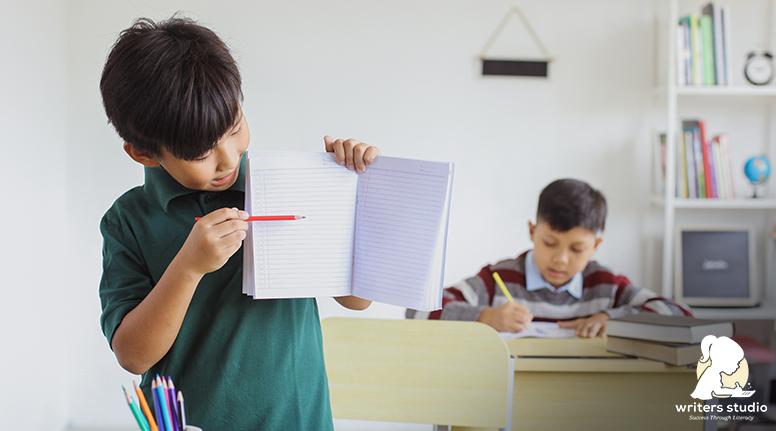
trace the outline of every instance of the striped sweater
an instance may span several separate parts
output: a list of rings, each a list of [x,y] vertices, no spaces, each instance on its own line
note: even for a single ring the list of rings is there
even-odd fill
[[[494,265],[487,265],[476,275],[463,280],[456,285],[444,289],[442,309],[430,313],[407,309],[406,318],[425,319],[462,320],[476,321],[484,308],[500,306],[508,301],[496,284],[492,276],[493,271],[497,271],[515,301],[527,307],[534,316],[534,321],[560,321],[592,316],[597,313],[603,311],[613,318],[646,311],[664,314],[692,316],[692,312],[687,306],[658,296],[650,290],[633,286],[627,278],[621,275],[617,275],[594,261],[590,261],[582,273],[583,284],[581,298],[576,298],[567,291],[556,292],[546,288],[530,291],[526,287],[526,252],[516,258],[502,261]]]

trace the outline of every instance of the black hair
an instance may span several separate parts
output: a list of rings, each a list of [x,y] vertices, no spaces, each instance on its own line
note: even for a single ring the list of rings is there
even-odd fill
[[[577,227],[582,227],[589,230],[596,235],[604,231],[607,209],[606,201],[602,193],[595,189],[585,182],[573,179],[561,179],[554,181],[544,188],[540,195],[537,212],[537,221],[546,221],[554,231],[565,232]]]
[[[185,160],[195,160],[216,146],[218,141],[237,123],[243,98],[239,69],[227,46],[214,32],[191,19],[177,15],[158,23],[146,18],[137,19],[130,28],[122,31],[108,56],[101,77],[100,88],[107,117],[121,138],[137,149],[156,157],[163,147],[175,157]]]

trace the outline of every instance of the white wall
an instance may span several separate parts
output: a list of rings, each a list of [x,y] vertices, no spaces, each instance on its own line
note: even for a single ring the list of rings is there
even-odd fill
[[[8,259],[11,284],[3,286],[21,306],[3,301],[3,340],[9,339],[14,351],[28,349],[10,364],[26,372],[10,382],[19,384],[27,377],[53,391],[50,410],[79,427],[131,426],[132,419],[120,393],[120,385],[130,385],[133,377],[119,368],[99,328],[100,216],[121,193],[142,182],[142,169],[122,152],[120,140],[106,123],[97,87],[104,58],[117,35],[137,17],[166,18],[181,9],[217,31],[236,51],[244,76],[245,108],[253,136],[252,149],[285,149],[321,151],[323,134],[356,138],[380,147],[385,155],[456,161],[456,172],[449,238],[446,280],[449,284],[478,271],[481,266],[529,248],[526,221],[533,219],[539,191],[553,179],[569,176],[587,180],[606,194],[610,208],[606,237],[597,257],[643,286],[659,280],[644,263],[647,243],[639,232],[649,211],[650,109],[654,70],[653,53],[655,4],[650,0],[623,2],[615,0],[518,2],[556,61],[551,64],[549,79],[480,76],[475,58],[513,1],[292,1],[123,1],[75,0],[18,6],[3,18],[3,47],[23,57],[22,67],[1,69],[0,136],[5,153],[2,173],[11,172],[7,189],[13,199],[3,206],[3,239],[11,237]],[[535,57],[537,51],[515,19],[490,54]],[[402,309],[376,304],[361,316],[402,317]],[[65,250],[69,261],[30,259],[43,248],[46,253]],[[325,300],[321,302],[322,316],[351,314]],[[68,215],[55,225],[40,214],[41,210]],[[2,409],[18,397],[5,392],[0,398]],[[32,184],[33,195],[19,189],[21,182]],[[39,269],[33,283],[22,275]],[[21,45],[10,42],[20,34],[26,35]],[[31,429],[52,429],[53,424],[42,424]],[[63,84],[66,57],[67,84]]]
[[[22,2],[4,2],[0,20],[0,52],[3,58],[0,73],[0,172],[3,178],[0,205],[0,289],[2,296],[0,303],[0,367],[3,373],[0,400],[0,415],[3,429],[57,430],[62,428],[67,420],[68,376],[66,366],[68,332],[64,323],[70,314],[84,312],[70,307],[71,276],[68,219],[66,208],[67,191],[63,181],[67,167],[62,161],[66,153],[65,126],[65,29],[64,2],[57,0],[37,0]]]

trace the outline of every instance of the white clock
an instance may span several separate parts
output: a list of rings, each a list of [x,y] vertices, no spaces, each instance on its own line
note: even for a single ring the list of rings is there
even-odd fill
[[[773,57],[769,52],[761,51],[756,51],[748,53],[744,68],[744,75],[749,82],[755,85],[767,85],[772,79],[774,74]]]

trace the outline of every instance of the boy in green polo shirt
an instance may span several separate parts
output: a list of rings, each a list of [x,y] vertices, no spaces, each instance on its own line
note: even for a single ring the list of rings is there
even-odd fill
[[[150,400],[151,379],[158,374],[170,376],[185,394],[188,420],[206,431],[267,430],[331,430],[332,424],[316,299],[254,300],[241,293],[242,245],[248,225],[244,210],[245,154],[250,138],[247,121],[241,109],[242,94],[239,70],[227,47],[213,32],[186,18],[174,17],[159,24],[142,18],[121,33],[105,64],[100,86],[107,116],[123,140],[126,154],[145,167],[145,184],[124,193],[104,215],[100,227],[104,239],[103,274],[100,286],[102,329],[123,369],[143,376],[141,386]],[[325,136],[326,151],[335,152],[339,163],[362,173],[380,151],[356,140],[338,140]],[[357,309],[368,308],[370,301],[354,297],[335,298],[346,308]]]

